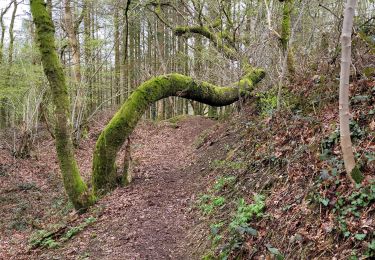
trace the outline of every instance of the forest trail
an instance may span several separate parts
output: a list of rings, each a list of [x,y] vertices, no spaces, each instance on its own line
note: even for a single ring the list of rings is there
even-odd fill
[[[185,237],[189,228],[194,222],[189,210],[194,194],[200,186],[199,177],[184,170],[194,159],[194,150],[193,143],[201,132],[212,126],[215,122],[209,119],[201,117],[190,117],[175,124],[167,122],[157,125],[150,123],[144,123],[137,128],[132,140],[135,177],[130,186],[118,189],[100,201],[97,207],[103,210],[96,222],[68,242],[61,248],[53,250],[34,252],[37,259],[75,259],[88,257],[88,259],[192,259],[188,252]]]

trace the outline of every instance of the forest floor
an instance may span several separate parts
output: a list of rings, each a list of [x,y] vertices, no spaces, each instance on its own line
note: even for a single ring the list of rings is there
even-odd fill
[[[194,219],[190,212],[190,204],[202,184],[200,176],[184,170],[194,159],[194,142],[200,133],[216,123],[212,120],[201,117],[189,117],[183,120],[171,123],[167,121],[157,124],[146,122],[140,124],[133,135],[132,141],[133,153],[132,152],[134,179],[130,186],[118,189],[101,200],[93,209],[81,216],[76,215],[70,208],[65,210],[66,217],[64,221],[58,219],[61,210],[51,214],[51,208],[65,208],[66,201],[53,202],[62,195],[60,185],[56,184],[58,177],[53,173],[53,182],[48,182],[51,169],[57,171],[56,159],[53,150],[53,142],[41,145],[38,158],[19,160],[14,164],[7,165],[6,162],[11,162],[9,155],[3,155],[2,166],[3,172],[2,176],[0,213],[2,219],[0,237],[0,259],[77,259],[81,258],[100,259],[191,259],[185,245],[187,232]],[[55,249],[42,249],[30,250],[31,233],[37,229],[56,232],[44,245],[48,247],[57,247],[53,243],[64,239],[59,236],[68,230],[73,234],[76,230],[80,231],[74,238],[70,239]],[[94,140],[98,133],[94,133],[82,145],[78,153],[79,162],[85,172],[89,172],[89,165]],[[61,193],[53,195],[54,185]],[[81,232],[79,227],[86,227]],[[45,197],[46,192],[51,195]],[[84,223],[90,223],[87,227]]]
[[[0,259],[203,259],[277,259],[373,259],[375,253],[375,80],[360,80],[351,86],[352,138],[359,166],[365,178],[361,185],[353,185],[346,176],[340,148],[337,109],[337,82],[328,79],[319,83],[307,79],[288,87],[290,108],[273,116],[266,113],[271,99],[249,100],[239,114],[232,113],[225,120],[215,121],[202,117],[179,117],[156,123],[145,121],[140,123],[132,137],[132,150],[134,181],[127,187],[118,189],[103,198],[85,214],[79,216],[67,201],[59,172],[53,141],[46,131],[41,131],[35,142],[36,146],[30,158],[14,159],[10,153],[12,136],[0,139]],[[111,115],[107,110],[90,124],[90,128],[75,154],[84,179],[90,180],[92,154],[96,139]]]

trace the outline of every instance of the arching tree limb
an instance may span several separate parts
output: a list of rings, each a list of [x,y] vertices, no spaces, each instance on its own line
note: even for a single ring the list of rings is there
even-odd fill
[[[224,56],[231,60],[237,60],[238,58],[236,54],[237,53],[235,49],[234,49],[232,45],[234,45],[233,41],[228,44],[223,44],[222,37],[224,40],[227,36],[229,40],[230,39],[228,35],[225,33],[217,35],[209,30],[207,27],[203,26],[179,26],[174,29],[174,33],[178,36],[181,36],[187,34],[198,34],[203,36],[209,40],[215,47],[216,48],[224,54]]]
[[[236,83],[234,87],[219,87],[206,82],[198,82],[190,77],[178,74],[170,74],[155,77],[145,82],[137,88],[110,121],[102,132],[97,141],[94,153],[93,166],[93,186],[95,194],[101,194],[109,191],[119,185],[115,162],[117,154],[124,142],[129,136],[146,110],[152,103],[164,98],[172,96],[177,96],[201,102],[213,106],[223,106],[231,104],[238,100],[240,96],[243,96],[251,91],[256,83],[258,83],[265,75],[264,71],[260,69],[254,69],[247,73],[242,80]]]
[[[115,162],[117,153],[124,142],[131,133],[149,105],[158,100],[172,96],[178,96],[198,101],[213,106],[224,106],[234,102],[251,91],[256,83],[263,79],[265,74],[263,70],[257,69],[251,69],[239,82],[227,87],[219,87],[206,82],[199,82],[187,76],[177,74],[161,75],[143,83],[127,100],[105,128],[98,139],[94,153],[93,168],[93,187],[96,195],[110,190],[126,179],[117,180]],[[54,24],[43,0],[31,0],[31,11],[36,27],[36,33],[44,69],[51,87],[56,119],[55,129],[56,143],[56,148],[65,189],[71,201],[76,209],[84,209],[96,202],[96,197],[89,191],[87,186],[81,178],[74,155],[72,140],[70,135],[72,127],[69,121],[69,99],[66,81],[62,66],[55,49],[54,30]]]

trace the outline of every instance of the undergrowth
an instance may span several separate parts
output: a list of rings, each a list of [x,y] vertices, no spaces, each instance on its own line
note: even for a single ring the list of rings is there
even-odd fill
[[[232,159],[218,160],[213,160],[211,164],[211,170],[222,171],[223,174],[216,177],[214,182],[209,187],[206,193],[200,195],[196,202],[196,206],[200,210],[202,215],[209,219],[208,224],[210,230],[208,240],[209,238],[211,246],[203,257],[203,259],[227,259],[238,252],[246,240],[247,236],[258,236],[258,231],[249,223],[263,217],[265,209],[265,196],[260,194],[255,193],[251,201],[244,197],[242,192],[237,190],[236,186],[241,178],[238,174],[247,169],[248,165],[241,158],[244,154],[240,152],[236,155],[230,147],[225,147],[228,152],[227,157]]]
[[[85,229],[87,227],[96,221],[96,217],[87,217],[83,222],[76,226],[73,226],[69,228],[59,225],[55,225],[50,229],[53,231],[45,230],[38,230],[32,234],[29,240],[29,245],[32,250],[38,247],[49,248],[57,248],[63,243],[69,240]],[[61,229],[64,232],[60,232]]]
[[[367,224],[372,215],[372,210],[375,200],[375,179],[370,179],[366,181],[361,180],[362,184],[355,185],[354,189],[348,189],[344,163],[338,152],[340,148],[340,133],[338,127],[327,137],[321,141],[321,148],[320,159],[323,163],[319,178],[315,183],[313,191],[308,198],[309,203],[316,203],[321,205],[326,213],[333,217],[334,224],[326,231],[333,235],[338,234],[338,239],[353,245],[351,259],[368,258],[375,257],[375,232],[371,227],[371,223]],[[355,146],[360,144],[367,140],[371,140],[373,134],[367,127],[367,123],[372,116],[372,111],[361,112],[356,120],[351,120],[350,124],[351,138]],[[374,152],[365,147],[360,153],[356,151],[355,156],[358,168],[366,172],[373,167],[375,156]],[[358,101],[358,98],[353,99]]]
[[[197,205],[206,219],[210,234],[205,238],[210,241],[210,248],[206,248],[203,259],[249,259],[262,256],[266,258],[270,255],[276,259],[291,259],[295,257],[320,259],[341,256],[346,259],[371,259],[375,257],[375,232],[373,223],[375,195],[375,183],[373,179],[375,156],[373,148],[375,121],[374,95],[375,87],[369,88],[366,82],[358,83],[354,86],[351,102],[353,116],[350,123],[351,134],[357,165],[365,177],[361,185],[353,186],[346,176],[340,148],[340,133],[335,112],[327,109],[328,103],[337,98],[336,82],[320,76],[320,83],[308,83],[302,89],[311,87],[306,95],[301,95],[301,89],[293,90],[290,95],[285,95],[284,105],[289,104],[287,110],[275,116],[275,92],[267,91],[258,95],[259,105],[256,115],[241,122],[243,128],[232,126],[240,136],[244,130],[249,133],[243,137],[246,141],[234,143],[226,143],[215,140],[221,147],[241,145],[235,150],[225,149],[229,155],[224,159],[216,158],[212,160],[209,169],[215,178],[204,195],[200,197]],[[204,142],[211,142],[206,135]],[[250,193],[257,193],[252,199]],[[329,88],[324,87],[330,82]]]
[[[245,241],[246,236],[257,236],[258,232],[255,228],[251,227],[250,222],[262,217],[265,209],[265,198],[263,195],[255,194],[253,198],[253,203],[249,204],[242,198],[238,199],[236,205],[233,209],[232,216],[228,219],[222,219],[221,221],[215,222],[210,224],[210,234],[209,238],[211,241],[211,247],[210,251],[202,259],[226,259],[242,246]]]

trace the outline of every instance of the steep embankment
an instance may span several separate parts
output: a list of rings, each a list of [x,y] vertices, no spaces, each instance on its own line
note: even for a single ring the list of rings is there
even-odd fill
[[[193,172],[200,170],[207,176],[207,188],[196,200],[196,212],[204,220],[189,234],[197,258],[203,255],[205,259],[296,259],[348,259],[352,257],[375,257],[375,131],[375,81],[363,80],[355,82],[351,88],[352,121],[351,125],[352,137],[358,164],[366,178],[361,187],[354,187],[347,178],[344,170],[339,141],[336,81],[322,78],[321,83],[311,80],[303,81],[289,87],[283,101],[289,104],[289,108],[271,117],[267,113],[267,108],[272,105],[272,93],[265,93],[258,102],[258,106],[246,107],[240,116],[233,118],[218,129],[202,137],[200,147],[197,152],[202,155],[191,168]]]

